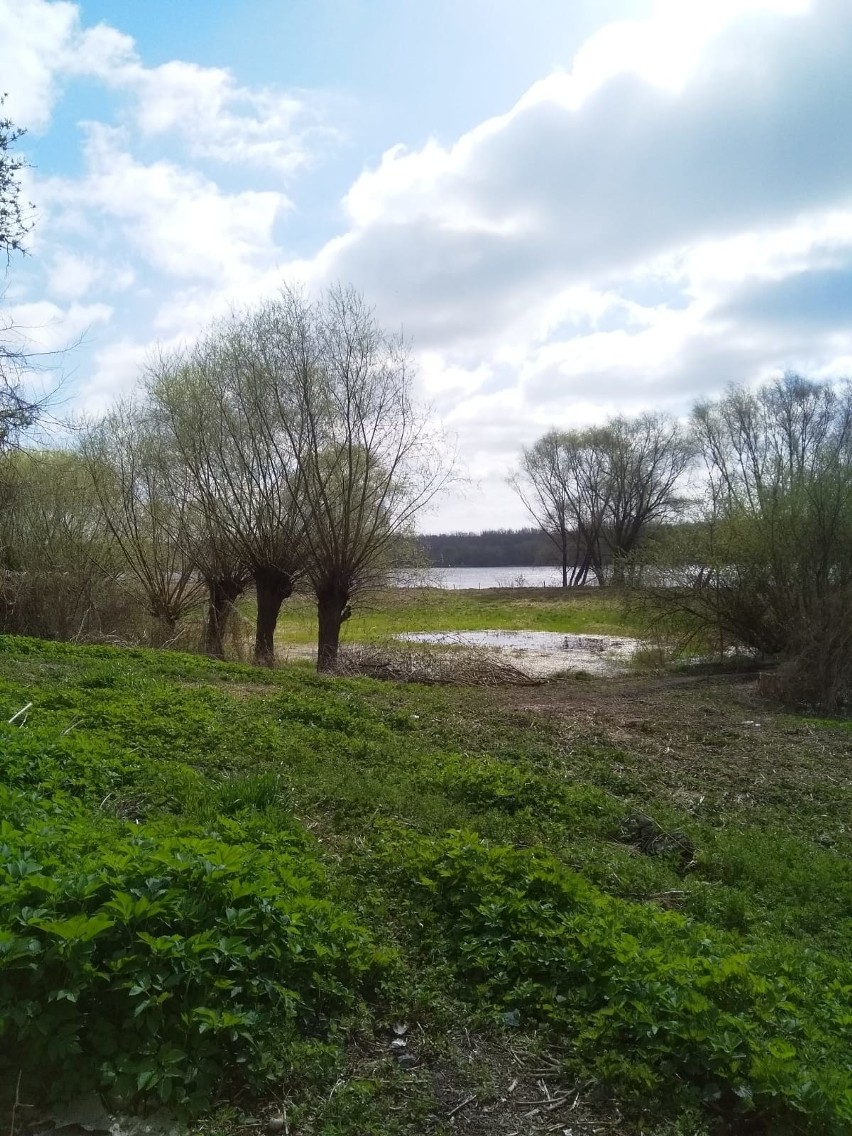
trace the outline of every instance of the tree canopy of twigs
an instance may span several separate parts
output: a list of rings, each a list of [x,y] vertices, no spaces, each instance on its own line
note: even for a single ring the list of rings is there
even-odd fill
[[[299,477],[292,467],[298,458],[278,420],[281,399],[275,390],[288,382],[281,363],[279,343],[262,341],[261,331],[271,331],[258,313],[235,315],[211,329],[203,339],[183,353],[154,361],[149,370],[147,386],[154,413],[186,473],[197,520],[198,545],[189,551],[209,585],[211,607],[210,643],[218,654],[228,611],[250,578],[254,581],[257,604],[255,660],[268,666],[274,659],[274,631],[283,601],[290,596],[303,571],[301,519],[292,499],[292,487]]]
[[[31,227],[29,216],[32,207],[22,199],[20,172],[26,165],[26,160],[11,148],[26,133],[24,129],[15,126],[8,117],[2,117],[2,109],[6,95],[0,96],[0,250],[8,259],[12,253],[23,251],[25,238]]]
[[[173,459],[173,454],[164,446],[146,405],[129,399],[120,403],[99,422],[89,427],[80,444],[106,526],[123,559],[124,566],[145,593],[150,615],[159,623],[161,642],[173,639],[180,618],[200,601],[200,587],[197,570],[186,549],[185,530],[192,521],[192,503],[184,470]]]
[[[37,423],[41,410],[40,403],[26,396],[21,377],[26,370],[27,356],[14,334],[13,323],[0,317],[0,454],[14,447],[20,435]],[[20,174],[27,164],[24,157],[14,152],[13,147],[26,132],[17,127],[6,117],[0,117],[0,255],[4,255],[8,269],[13,253],[24,253],[24,241],[31,228],[30,213],[32,208],[23,200]],[[0,98],[1,111],[5,95]]]
[[[255,659],[268,665],[274,660],[274,636],[281,605],[301,581],[313,591],[318,613],[318,668],[334,669],[342,626],[358,593],[384,580],[389,571],[411,553],[407,542],[417,514],[444,486],[453,470],[428,412],[413,398],[413,368],[403,341],[384,332],[359,292],[338,286],[314,301],[292,288],[251,311],[233,313],[186,350],[153,360],[147,372],[145,406],[133,411],[159,439],[160,470],[173,468],[169,539],[179,543],[186,561],[208,587],[210,612],[206,642],[211,653],[220,654],[227,610],[251,578],[257,602]],[[140,572],[143,545],[150,560],[154,546],[149,532],[144,543],[129,542],[137,577],[148,579],[151,569]],[[159,596],[167,577],[174,585],[184,577],[174,564],[150,592]],[[109,498],[127,501],[126,517],[153,491],[148,486],[143,494]],[[105,463],[125,484],[131,475],[114,455]]]
[[[643,414],[634,418],[614,417],[601,426],[583,430],[551,430],[522,452],[519,470],[509,480],[533,519],[559,548],[563,586],[586,584],[591,578],[601,585],[609,580],[622,583],[642,540],[652,526],[674,518],[683,506],[681,483],[692,462],[694,450],[688,434],[677,421],[661,414]]]

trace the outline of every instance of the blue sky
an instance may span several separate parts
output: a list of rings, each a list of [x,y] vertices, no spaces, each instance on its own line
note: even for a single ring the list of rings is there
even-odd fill
[[[852,7],[848,0],[313,0],[186,0],[179,4],[0,0],[0,89],[8,91],[7,111],[27,132],[27,193],[38,208],[28,256],[7,273],[3,306],[34,349],[80,343],[62,357],[66,409],[92,414],[132,389],[153,346],[187,341],[218,313],[270,294],[286,279],[315,289],[341,279],[362,289],[390,328],[403,327],[417,358],[419,385],[455,440],[471,484],[444,499],[422,525],[428,530],[522,525],[525,515],[504,482],[521,448],[549,427],[585,425],[613,412],[664,409],[677,414],[731,382],[754,382],[791,368],[822,378],[852,375]]]

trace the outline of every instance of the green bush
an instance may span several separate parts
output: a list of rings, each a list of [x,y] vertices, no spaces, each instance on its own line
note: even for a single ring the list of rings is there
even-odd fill
[[[624,805],[603,791],[587,784],[560,783],[552,778],[543,777],[522,761],[502,761],[492,757],[480,756],[473,758],[450,756],[441,762],[438,782],[451,798],[476,808],[495,808],[513,815],[527,809],[537,816],[557,819],[573,831],[588,833],[606,829],[616,832],[624,813]]]
[[[456,832],[445,839],[410,838],[395,832],[385,860],[414,909],[412,916],[426,926],[430,950],[451,963],[471,996],[566,1032],[584,1065],[622,1091],[695,1098],[727,1113],[751,1114],[773,1122],[772,1132],[807,1131],[821,1136],[848,1131],[852,1116],[852,1078],[848,1059],[852,1046],[852,968],[811,952],[769,944],[744,952],[734,940],[680,916],[605,896],[543,852],[489,846],[473,835]]]
[[[351,1011],[365,985],[388,959],[346,911],[320,896],[322,871],[302,840],[264,836],[258,823],[251,832],[237,821],[219,817],[215,832],[157,824],[141,826],[94,820],[66,797],[43,802],[3,788],[0,797],[0,957],[0,1072],[21,1070],[62,1097],[90,1087],[127,1106],[151,1096],[189,1113],[207,1106],[226,1069],[256,1087],[279,1071],[287,1049],[301,1034],[327,1030],[330,1018]]]

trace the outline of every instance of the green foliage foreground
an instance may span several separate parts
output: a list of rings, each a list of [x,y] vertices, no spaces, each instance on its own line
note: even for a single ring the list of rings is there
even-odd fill
[[[70,803],[55,799],[47,805],[4,791],[0,800],[6,818],[0,826],[1,900],[5,926],[0,931],[0,1016],[7,1042],[14,1040],[15,1058],[31,1072],[49,1070],[60,1098],[92,1086],[129,1105],[150,1093],[195,1113],[209,1104],[227,1069],[236,1067],[255,1090],[282,1071],[289,1041],[350,1010],[368,974],[384,961],[367,934],[344,909],[316,895],[323,877],[314,857],[300,843],[267,839],[249,825],[218,819],[210,835],[157,822],[144,826],[97,824]]]
[[[0,694],[4,719],[32,700],[29,720],[0,727],[0,1070],[8,1082],[45,1086],[61,1099],[89,1085],[128,1108],[159,1100],[194,1116],[240,1087],[261,1095],[306,1078],[324,1053],[332,1068],[352,1036],[409,1014],[434,1019],[535,1029],[565,1050],[567,1066],[659,1116],[702,1105],[717,1122],[770,1124],[773,1132],[843,1133],[852,1126],[852,972],[847,915],[852,888],[848,860],[768,827],[757,833],[691,829],[706,847],[690,883],[676,862],[632,856],[615,845],[619,820],[635,803],[622,754],[579,744],[572,753],[574,780],[565,782],[549,734],[495,717],[493,734],[482,734],[481,695],[322,680],[297,669],[269,674],[177,655],[0,639]],[[679,881],[688,899],[683,915],[637,901]],[[401,1132],[387,1118],[376,1127],[339,1121],[327,1132]],[[798,905],[823,915],[796,921]],[[756,863],[774,862],[764,880]]]
[[[459,976],[476,994],[536,1022],[545,1022],[570,1036],[576,1058],[605,1080],[625,1090],[662,1093],[689,1084],[702,1099],[731,1111],[758,1112],[780,1126],[800,1111],[819,1133],[846,1132],[852,1117],[849,1056],[852,1051],[852,970],[794,951],[779,954],[762,946],[745,951],[732,941],[684,918],[605,896],[545,854],[491,846],[464,832],[441,840],[415,840],[405,850],[401,881],[414,909],[425,919],[433,951],[450,959]],[[400,854],[394,841],[390,863]]]

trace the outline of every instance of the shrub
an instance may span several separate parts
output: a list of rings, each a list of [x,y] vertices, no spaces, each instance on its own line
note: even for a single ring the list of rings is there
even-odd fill
[[[792,657],[775,672],[766,676],[763,682],[764,692],[787,703],[806,708],[817,708],[831,714],[846,712],[852,707],[852,585],[837,594],[827,598],[810,620],[798,629]]]
[[[66,797],[45,801],[0,789],[0,948],[0,1069],[50,1083],[57,1098],[91,1087],[127,1107],[152,1096],[188,1113],[206,1106],[225,1069],[256,1087],[279,1071],[287,1049],[304,1031],[327,1030],[331,1016],[351,1010],[369,978],[387,959],[347,912],[320,895],[323,875],[302,843],[246,831],[235,819],[219,818],[215,831],[151,824],[141,827],[92,819]]]
[[[431,951],[444,954],[474,996],[565,1032],[585,1065],[623,1091],[695,1097],[727,1112],[770,1119],[773,1132],[807,1131],[824,1136],[848,1131],[852,1115],[852,1083],[848,1062],[852,1036],[852,969],[806,951],[767,946],[744,952],[734,940],[679,916],[605,896],[546,854],[487,845],[474,836],[458,833],[439,840],[395,837],[387,856],[427,933]]]
[[[790,374],[755,391],[732,389],[719,400],[695,407],[692,424],[707,466],[707,495],[695,525],[669,533],[656,549],[659,574],[667,586],[657,589],[657,601],[684,629],[700,639],[714,638],[720,652],[733,645],[789,663],[775,685],[776,694],[835,710],[847,704],[852,694],[849,636],[852,631],[852,384],[815,383]]]

